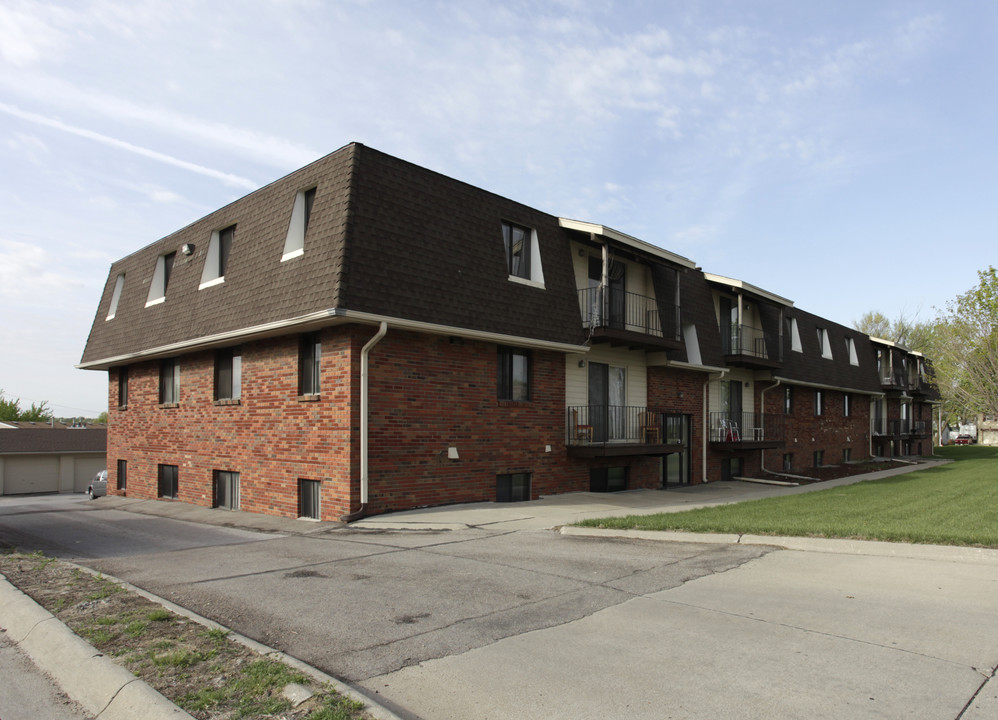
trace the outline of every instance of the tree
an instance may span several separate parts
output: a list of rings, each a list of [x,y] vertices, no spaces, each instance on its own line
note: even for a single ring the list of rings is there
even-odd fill
[[[934,323],[917,321],[917,313],[910,317],[906,311],[902,309],[896,320],[891,320],[880,311],[868,311],[857,321],[853,323],[853,328],[868,335],[897,343],[909,350],[921,352],[926,352],[931,345],[934,331]]]
[[[981,412],[998,418],[998,273],[992,265],[987,270],[978,271],[979,285],[949,302],[937,321],[932,344],[932,355],[937,383],[946,409],[967,419]]]
[[[52,419],[52,412],[47,406],[47,401],[42,401],[40,404],[32,403],[31,408],[27,410],[22,410],[18,399],[8,400],[4,397],[4,392],[0,388],[0,421],[47,421]]]

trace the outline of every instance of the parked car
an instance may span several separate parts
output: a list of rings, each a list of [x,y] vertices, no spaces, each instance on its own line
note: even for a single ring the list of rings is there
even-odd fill
[[[959,445],[967,445],[975,443],[975,439],[971,435],[967,434],[960,434],[954,439],[953,443]]]
[[[87,489],[87,494],[91,500],[107,495],[107,470],[105,469],[96,474],[91,480]]]

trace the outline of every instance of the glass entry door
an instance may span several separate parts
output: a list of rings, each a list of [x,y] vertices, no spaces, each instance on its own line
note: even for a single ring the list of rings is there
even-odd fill
[[[626,439],[626,368],[613,366],[603,363],[589,362],[589,401],[590,423],[593,427],[593,442],[603,442]]]

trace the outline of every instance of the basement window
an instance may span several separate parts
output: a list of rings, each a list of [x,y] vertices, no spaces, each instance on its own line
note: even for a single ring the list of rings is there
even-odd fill
[[[299,479],[298,483],[299,517],[302,518],[320,520],[320,481],[308,479]]]
[[[512,473],[510,474],[501,474],[497,475],[496,487],[496,502],[511,502],[526,501],[530,500],[530,483],[531,473]]]

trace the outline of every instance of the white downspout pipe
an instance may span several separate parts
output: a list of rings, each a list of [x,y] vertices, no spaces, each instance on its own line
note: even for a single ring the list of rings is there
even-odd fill
[[[343,522],[351,522],[364,516],[368,502],[369,478],[369,356],[371,351],[387,333],[388,325],[386,321],[381,321],[378,331],[363,347],[361,351],[360,421],[360,441],[361,445],[360,454],[360,494],[361,506],[358,511],[343,517]]]
[[[762,412],[761,415],[764,419],[765,413],[765,395],[768,391],[778,387],[781,383],[781,379],[777,378],[774,384],[767,387],[760,391],[760,403]],[[765,449],[760,449],[760,467],[762,471],[766,471],[765,466]]]

